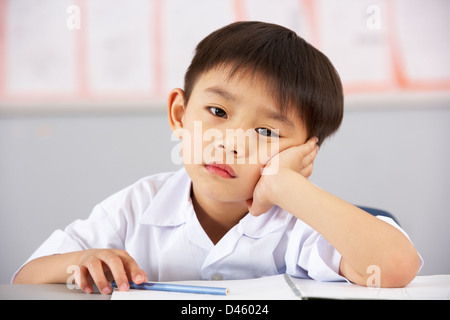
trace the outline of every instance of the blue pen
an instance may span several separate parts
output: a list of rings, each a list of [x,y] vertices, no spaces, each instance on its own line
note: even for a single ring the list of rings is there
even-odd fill
[[[186,285],[174,284],[154,282],[147,282],[140,284],[136,284],[133,282],[129,282],[130,289],[151,290],[162,291],[174,292],[189,293],[203,294],[224,295],[229,295],[229,289],[225,288]],[[117,288],[117,285],[115,281],[112,281],[111,285],[115,288]]]

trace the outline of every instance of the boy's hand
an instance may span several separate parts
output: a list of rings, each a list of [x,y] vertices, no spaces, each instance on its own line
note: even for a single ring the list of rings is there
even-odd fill
[[[148,280],[145,271],[141,270],[135,261],[126,251],[117,249],[89,249],[81,252],[81,255],[78,261],[78,265],[80,269],[79,277],[76,277],[77,284],[85,293],[92,293],[93,289],[90,280],[92,279],[99,289],[102,294],[109,294],[112,290],[109,281],[115,280],[120,291],[129,290],[129,280],[139,284]]]
[[[291,147],[280,152],[271,159],[264,168],[261,176],[254,190],[252,199],[247,200],[248,209],[251,214],[256,216],[266,212],[274,205],[276,205],[276,200],[272,199],[271,200],[272,188],[276,179],[280,178],[279,172],[289,170],[295,173],[299,173],[308,179],[312,173],[314,161],[319,149],[317,145],[318,139],[315,136],[303,144],[298,146]]]

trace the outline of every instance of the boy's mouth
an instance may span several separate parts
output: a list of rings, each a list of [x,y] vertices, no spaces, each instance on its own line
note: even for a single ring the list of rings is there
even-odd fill
[[[205,165],[205,167],[210,173],[219,175],[220,176],[224,178],[236,178],[236,175],[233,169],[229,165],[225,164],[219,164],[214,162],[214,163],[209,164]]]

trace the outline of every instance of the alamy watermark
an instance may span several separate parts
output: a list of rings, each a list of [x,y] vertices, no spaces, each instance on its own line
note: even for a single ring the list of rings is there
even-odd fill
[[[367,18],[366,21],[366,27],[370,30],[380,30],[382,26],[381,25],[381,8],[377,5],[369,5],[366,9]]]
[[[369,265],[366,270],[367,274],[372,274],[367,278],[366,282],[366,286],[369,288],[380,288],[381,286],[381,270],[379,266],[377,265]]]
[[[69,265],[66,269],[66,273],[71,275],[67,278],[66,283],[66,285],[68,289],[79,289],[79,287],[76,283],[80,283],[80,267],[77,265]]]
[[[67,7],[66,11],[69,16],[67,17],[66,22],[66,27],[70,30],[79,30],[81,27],[81,10],[79,6],[75,5],[71,5]]]
[[[214,128],[203,130],[202,121],[194,121],[193,130],[190,131],[184,128],[173,130],[171,141],[180,141],[172,148],[171,157],[173,164],[199,164],[224,163],[229,165],[238,164],[258,164],[265,165],[274,156],[280,152],[279,139],[262,136],[257,133],[254,129],[226,129],[224,133],[221,130]],[[263,170],[262,174],[267,175],[278,173],[278,166],[276,162]],[[275,129],[271,129],[271,134],[278,136],[279,130]]]

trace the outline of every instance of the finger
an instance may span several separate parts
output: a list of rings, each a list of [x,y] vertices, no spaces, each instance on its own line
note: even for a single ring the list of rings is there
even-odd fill
[[[301,170],[300,173],[301,175],[308,179],[312,174],[313,170],[313,163],[311,163],[311,164]]]
[[[311,137],[307,142],[308,143],[312,143],[310,144],[315,145],[319,142],[319,138],[315,136]]]
[[[299,158],[303,158],[302,159],[311,153],[314,152],[317,145],[318,139],[315,137],[311,137],[307,142],[296,147],[296,149],[298,153]]]
[[[314,162],[315,159],[318,153],[319,149],[320,148],[316,145],[309,154],[308,154],[303,158],[302,162],[303,166],[307,166]]]
[[[80,289],[89,294],[93,292],[93,288],[89,280],[89,276],[87,268],[86,268],[82,266],[82,267],[79,268],[79,274],[76,278],[77,285],[78,285]]]
[[[314,152],[318,146],[318,141],[320,140],[316,137],[313,137],[309,139],[306,144],[309,146],[309,153]]]
[[[121,291],[125,291],[129,289],[129,282],[124,266],[122,259],[120,256],[113,252],[108,251],[104,255],[103,261],[109,269],[116,283],[119,290]]]
[[[103,268],[102,261],[98,259],[92,259],[86,266],[90,275],[102,294],[108,294],[111,292],[111,288],[108,281],[105,276]]]
[[[146,272],[140,268],[135,260],[125,251],[121,252],[121,257],[126,273],[130,276],[130,280],[138,284],[148,281],[147,278]]]
[[[310,138],[302,144],[300,145],[306,145],[310,147],[314,147],[318,142],[320,140],[316,137],[314,136]]]

